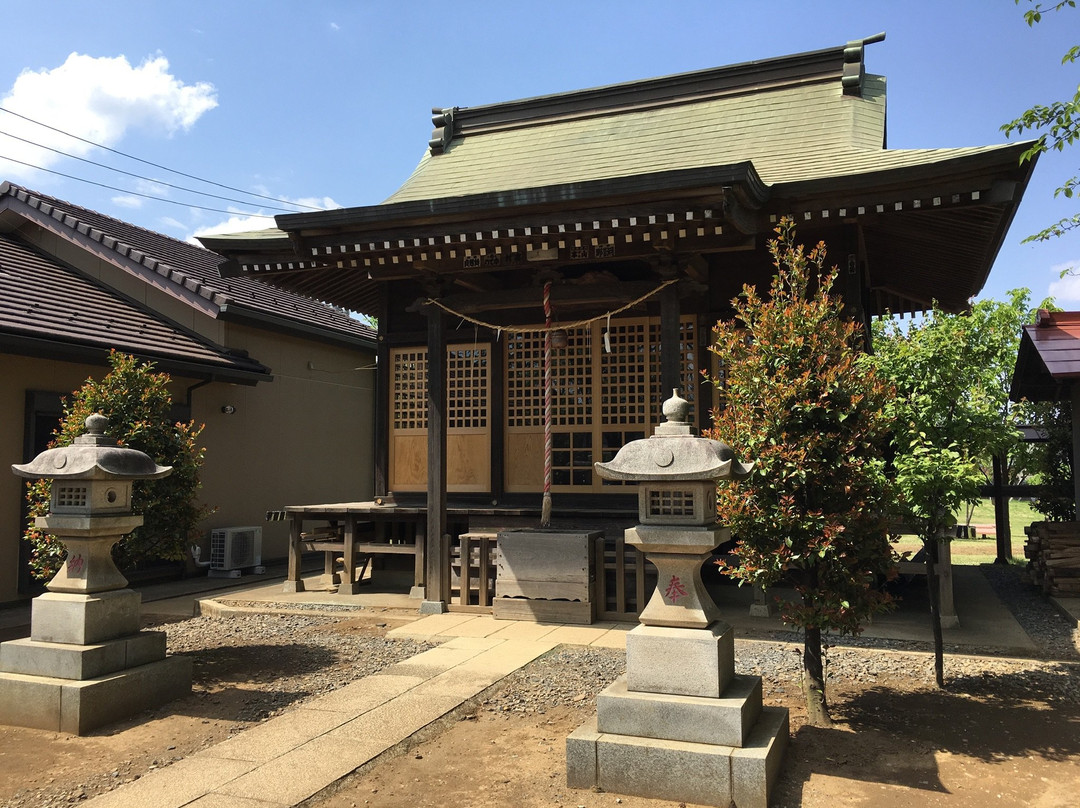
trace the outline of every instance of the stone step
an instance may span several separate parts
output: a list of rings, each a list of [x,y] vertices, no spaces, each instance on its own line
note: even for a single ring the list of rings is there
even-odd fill
[[[34,728],[79,735],[188,694],[191,689],[192,661],[189,657],[171,656],[164,659],[117,672],[80,681],[15,673],[0,673],[0,724]]]
[[[696,743],[600,733],[595,718],[580,727],[567,738],[567,777],[570,788],[590,789],[597,788],[607,792],[728,808],[766,808],[779,773],[783,754],[789,739],[788,711],[783,708],[765,707],[745,746],[741,748],[722,745]]]
[[[619,678],[597,696],[598,731],[602,733],[740,747],[744,746],[762,710],[762,689],[760,676],[736,675],[719,698],[628,691],[625,676]]]
[[[163,659],[166,655],[166,633],[159,631],[143,631],[136,634],[100,643],[86,645],[46,642],[23,638],[0,643],[0,672],[41,676],[72,680],[87,680]]]

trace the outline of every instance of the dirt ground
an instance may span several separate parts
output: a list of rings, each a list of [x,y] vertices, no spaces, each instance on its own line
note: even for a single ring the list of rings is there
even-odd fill
[[[1032,686],[1042,694],[1022,703],[1001,703],[984,687],[937,691],[902,681],[879,682],[874,687],[849,689],[834,685],[831,694],[836,725],[828,730],[805,726],[805,712],[793,686],[765,701],[786,706],[792,711],[792,738],[772,805],[829,808],[839,806],[981,808],[994,804],[1040,808],[1073,808],[1080,792],[1080,705],[1058,703],[1053,694],[1056,678],[1070,673],[1052,671]],[[559,708],[541,716],[479,714],[461,721],[440,736],[347,781],[338,793],[312,803],[320,808],[473,806],[480,808],[559,806],[667,808],[678,803],[620,795],[572,790],[565,786],[564,737],[584,721],[591,710]]]
[[[1080,788],[1080,704],[1064,694],[1063,679],[1079,675],[1074,665],[1045,663],[1042,669],[1019,674],[1025,681],[1004,687],[992,676],[968,677],[941,691],[905,679],[881,680],[861,688],[831,682],[829,695],[837,725],[828,729],[808,728],[797,687],[765,687],[766,703],[786,705],[792,712],[792,736],[773,806],[873,806],[877,807],[1021,805],[1048,808],[1075,806]],[[195,692],[189,698],[81,739],[35,730],[0,727],[0,804],[14,808],[71,805],[193,753],[290,706],[280,695],[282,683],[267,672],[281,666],[281,651],[265,644],[248,650],[238,645],[215,650],[206,663],[196,662]],[[507,806],[614,806],[656,808],[674,803],[566,788],[564,739],[596,709],[586,700],[580,707],[559,707],[532,714],[494,712],[480,704],[453,719],[443,732],[377,762],[308,804],[319,808],[457,806],[492,808]],[[345,620],[338,624],[340,632],[379,634],[385,627]],[[1001,691],[1027,693],[1023,699],[1001,697]]]

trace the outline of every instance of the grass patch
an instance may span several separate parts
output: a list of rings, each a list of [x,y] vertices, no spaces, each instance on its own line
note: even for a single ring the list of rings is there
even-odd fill
[[[963,511],[957,515],[957,523],[980,526],[978,538],[953,539],[951,543],[952,561],[954,565],[975,565],[994,562],[997,554],[994,507],[992,499],[983,499],[972,512],[970,522],[966,522],[966,515]],[[1025,501],[1012,499],[1008,502],[1013,553],[1021,552],[1025,539],[1024,529],[1034,521],[1040,521],[1044,518]],[[904,535],[893,545],[897,552],[907,552],[909,559],[922,548],[922,544],[918,537],[911,535]],[[1012,562],[1019,565],[1028,563],[1021,556],[1013,555]]]
[[[951,543],[951,557],[953,565],[975,565],[993,563],[997,556],[996,538],[980,539],[973,540],[954,539]],[[904,535],[893,545],[895,550],[900,553],[908,552],[908,561],[922,548],[922,543],[917,537]],[[1023,565],[1027,563],[1026,559],[1013,555],[1012,563]],[[1022,545],[1022,538],[1018,544],[1014,534],[1013,549],[1014,554]]]
[[[1031,507],[1029,502],[1017,499],[1009,499],[1009,518],[1011,531],[1013,536],[1023,536],[1023,529],[1035,521],[1041,521],[1045,518]],[[995,521],[994,504],[992,499],[982,499],[976,506],[972,513],[970,521],[967,521],[966,514],[963,510],[956,514],[957,523],[961,525],[967,524],[985,526],[994,525]]]

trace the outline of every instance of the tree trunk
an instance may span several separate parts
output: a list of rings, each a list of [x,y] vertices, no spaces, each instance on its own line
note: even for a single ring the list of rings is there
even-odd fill
[[[938,555],[938,538],[924,539],[924,547],[932,630],[934,642],[935,663],[935,679],[939,688],[944,688],[943,661],[943,641],[940,608],[940,597],[938,581],[936,573],[936,566]]]
[[[828,709],[825,686],[825,681],[820,628],[805,628],[804,633],[804,644],[802,684],[807,707],[807,721],[811,726],[824,727],[831,726],[832,722]]]

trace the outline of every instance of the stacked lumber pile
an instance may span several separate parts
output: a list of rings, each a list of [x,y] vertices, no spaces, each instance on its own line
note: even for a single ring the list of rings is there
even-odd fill
[[[1045,594],[1066,597],[1080,597],[1080,522],[1036,522],[1027,529],[1028,537],[1025,547],[1025,557],[1029,559],[1029,569],[1034,583],[1042,588]]]

